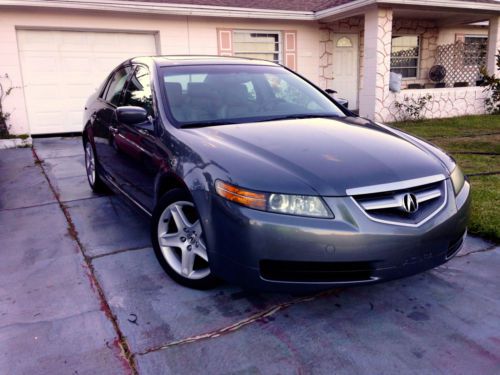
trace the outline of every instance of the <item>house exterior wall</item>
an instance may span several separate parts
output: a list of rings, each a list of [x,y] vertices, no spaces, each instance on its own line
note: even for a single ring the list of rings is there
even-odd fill
[[[364,22],[363,17],[352,17],[330,23],[320,25],[320,65],[319,82],[322,88],[334,88],[335,84],[335,73],[332,67],[332,46],[334,33],[357,33],[360,39],[359,48],[359,76],[360,90],[362,90],[364,70]],[[418,77],[414,79],[406,79],[403,81],[402,88],[406,88],[409,83],[423,83],[427,82],[428,71],[434,64],[439,34],[439,30],[433,22],[422,20],[413,20],[397,19],[393,21],[392,31],[392,35],[396,36],[409,35],[420,35],[421,39],[420,60]]]
[[[388,122],[404,120],[404,113],[399,111],[396,107],[395,102],[403,103],[406,98],[410,102],[416,103],[418,99],[426,95],[431,95],[431,99],[427,103],[421,112],[422,118],[443,118],[468,115],[479,115],[485,113],[485,101],[487,94],[483,87],[466,87],[462,88],[419,89],[405,90],[398,93],[391,92],[384,105],[388,110],[389,114],[383,120]]]
[[[395,21],[393,25],[393,35],[397,36],[410,35],[420,35],[420,52],[418,75],[415,79],[404,79],[402,86],[403,89],[412,83],[424,83],[428,82],[428,74],[430,69],[435,63],[438,36],[439,34],[439,30],[433,22],[422,20],[411,20],[401,19]]]
[[[333,58],[332,60],[334,34],[343,33],[358,34],[359,38],[359,89],[361,90],[363,81],[364,63],[364,21],[363,17],[352,17],[326,24],[320,24],[319,28],[320,32],[320,50],[319,73],[319,83],[320,87],[334,89],[335,83],[334,84],[335,75],[333,71]]]
[[[439,45],[450,44],[455,43],[455,42],[459,36],[472,35],[479,35],[488,36],[488,26],[479,26],[459,27],[455,26],[453,27],[449,26],[447,27],[443,27],[439,29],[438,43]]]
[[[13,85],[21,87],[12,92],[5,104],[5,110],[12,113],[10,121],[12,134],[21,134],[30,132],[23,91],[23,81],[19,56],[16,29],[30,29],[88,31],[143,32],[156,34],[156,38],[158,54],[204,54],[217,55],[217,28],[276,31],[291,30],[297,31],[297,71],[315,83],[319,81],[318,69],[319,63],[319,30],[315,22],[282,21],[251,19],[240,19],[175,16],[145,15],[135,15],[89,12],[62,11],[2,10],[0,14],[0,74],[7,74],[11,77]]]
[[[394,121],[399,118],[394,103],[398,101],[402,102],[405,97],[416,101],[421,96],[428,94],[433,95],[424,112],[424,116],[429,118],[448,117],[470,114],[482,114],[486,111],[484,101],[486,94],[483,89],[474,87],[466,88],[433,89],[419,90],[407,90],[408,85],[414,83],[425,84],[430,82],[428,78],[429,70],[436,63],[437,47],[443,44],[453,44],[459,36],[470,35],[488,35],[488,28],[483,26],[457,27],[448,27],[438,28],[434,22],[426,20],[394,19],[392,23],[392,36],[411,35],[420,35],[420,43],[418,77],[414,78],[403,79],[401,87],[403,91],[399,93],[388,92],[384,89],[378,112],[373,114],[373,118],[383,121]],[[330,23],[320,24],[320,62],[319,82],[321,87],[335,89],[335,73],[332,66],[332,50],[334,34],[339,33],[356,33],[360,36],[359,55],[359,81],[360,93],[363,93],[364,77],[368,69],[364,56],[365,50],[365,25],[363,17],[352,17]],[[378,91],[382,89],[377,86]]]
[[[426,83],[430,66],[434,65],[438,45],[454,43],[458,35],[492,35],[496,40],[490,40],[490,49],[500,48],[500,31],[498,17],[494,18],[489,29],[483,26],[438,28],[433,22],[425,20],[392,19],[392,13],[388,16],[389,8],[371,9],[377,12],[378,28],[372,28],[374,33],[381,27],[384,33],[382,40],[370,34],[371,46],[365,47],[367,41],[365,17],[361,16],[348,18],[330,23],[320,23],[308,21],[282,21],[263,19],[247,19],[158,15],[151,14],[145,15],[89,11],[9,9],[4,8],[0,14],[0,75],[8,74],[14,86],[18,86],[6,100],[5,110],[12,113],[10,121],[12,134],[30,133],[23,89],[24,85],[18,48],[17,29],[127,32],[141,32],[155,34],[158,54],[218,54],[218,30],[256,30],[289,32],[296,35],[296,63],[298,72],[323,88],[335,88],[335,73],[332,68],[333,36],[337,33],[357,33],[359,37],[359,77],[360,103],[372,103],[362,114],[380,121],[390,121],[395,119],[394,102],[406,95],[416,98],[425,91],[406,90],[402,93],[395,94],[387,90],[388,71],[385,67],[390,55],[390,35],[417,34],[421,36],[419,78],[403,80],[403,88],[412,83]],[[474,88],[464,90],[439,90],[434,93],[432,108],[428,110],[429,116],[436,117],[470,113],[467,108],[476,113],[484,113],[484,107],[479,106],[485,94]],[[383,73],[377,65],[377,58],[365,56],[366,51],[377,52],[377,47],[383,62]],[[461,103],[456,111],[449,110],[449,102],[454,100]],[[489,54],[489,66],[494,67],[494,54]],[[458,96],[464,91],[465,97]],[[389,55],[384,51],[389,47]],[[375,75],[371,79],[365,75]],[[371,87],[365,87],[368,81]]]
[[[364,44],[364,71],[362,88],[359,95],[359,112],[361,116],[377,121],[383,121],[388,115],[388,110],[384,105],[390,94],[389,88],[391,47],[393,18],[393,10],[390,8],[382,8],[373,8],[365,13],[364,24],[365,33]]]
[[[500,16],[495,16],[489,19],[488,42],[488,49],[487,64],[487,68],[490,74],[494,74],[498,76],[500,73],[500,68],[497,64],[497,54],[500,49]]]

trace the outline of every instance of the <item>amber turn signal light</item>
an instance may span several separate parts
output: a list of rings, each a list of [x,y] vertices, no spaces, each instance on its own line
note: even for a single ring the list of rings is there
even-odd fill
[[[217,194],[229,200],[248,207],[261,210],[266,210],[266,195],[263,193],[254,192],[242,189],[219,180],[217,180],[215,184]]]

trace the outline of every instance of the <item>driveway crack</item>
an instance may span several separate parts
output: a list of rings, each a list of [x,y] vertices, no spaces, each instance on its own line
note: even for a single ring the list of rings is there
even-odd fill
[[[325,291],[312,295],[310,295],[294,299],[290,301],[277,304],[230,325],[205,333],[198,335],[192,336],[161,345],[147,349],[142,352],[137,353],[134,355],[145,355],[152,352],[163,350],[176,346],[187,344],[219,337],[239,330],[246,326],[268,317],[288,308],[295,305],[315,300],[332,295],[337,295],[340,290],[339,288]]]
[[[33,146],[32,150],[36,165],[40,167],[43,174],[66,219],[68,226],[68,231],[77,244],[80,251],[84,259],[86,268],[88,269],[88,275],[91,283],[91,287],[97,292],[101,307],[107,317],[111,322],[118,337],[118,345],[125,360],[133,375],[137,375],[138,373],[134,358],[125,337],[118,324],[117,318],[113,313],[105,297],[104,291],[97,279],[92,263],[92,259],[86,255],[83,250],[84,248],[78,236],[78,233],[70,215],[69,211],[64,202],[62,202],[59,195],[46,172],[43,164],[43,160],[39,158],[34,147]]]
[[[465,254],[455,256],[458,258],[465,257],[473,254],[485,252],[495,250],[498,246],[494,244],[490,246],[488,246],[488,247],[472,251],[469,252]]]

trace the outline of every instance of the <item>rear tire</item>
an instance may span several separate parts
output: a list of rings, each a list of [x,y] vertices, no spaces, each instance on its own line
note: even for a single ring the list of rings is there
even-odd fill
[[[84,145],[85,151],[85,164],[87,179],[92,190],[96,193],[108,193],[109,190],[103,181],[99,174],[97,166],[98,166],[98,163],[94,149],[90,141],[87,140]]]
[[[197,209],[189,193],[182,189],[175,189],[166,193],[160,200],[153,213],[151,225],[151,238],[156,257],[164,270],[171,278],[180,284],[193,289],[211,289],[218,284],[217,278],[212,274],[209,263],[207,247],[203,230]]]

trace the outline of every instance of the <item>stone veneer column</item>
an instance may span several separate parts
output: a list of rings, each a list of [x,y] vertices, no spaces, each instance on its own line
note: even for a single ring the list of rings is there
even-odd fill
[[[500,16],[495,16],[490,19],[489,22],[488,46],[487,67],[490,74],[494,73],[498,75],[500,72],[496,65],[496,59],[495,55],[499,53],[500,45]]]
[[[390,116],[389,110],[385,107],[384,102],[388,102],[389,94],[390,62],[393,12],[391,8],[374,8],[369,10],[365,13],[364,42],[364,71],[362,88],[360,94],[360,115],[378,121],[382,121]]]

